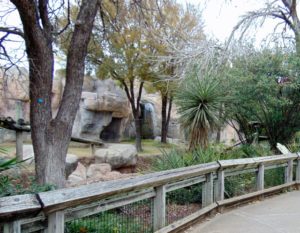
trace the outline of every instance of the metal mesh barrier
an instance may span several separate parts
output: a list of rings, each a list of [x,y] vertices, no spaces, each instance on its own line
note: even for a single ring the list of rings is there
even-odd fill
[[[152,215],[153,203],[153,198],[145,200],[140,201],[117,208],[82,218],[76,219],[66,223],[65,228],[65,233],[149,233],[153,232],[153,219]]]
[[[202,184],[200,183],[194,185],[183,188],[178,189],[173,191],[167,192],[166,197],[166,204],[167,202],[166,211],[166,221],[167,225],[168,225],[176,221],[188,216],[193,213],[201,209],[202,195]]]
[[[285,168],[283,167],[276,167],[278,168],[269,169],[265,170],[264,179],[264,187],[267,188],[273,187],[279,185],[284,184],[285,170]]]
[[[225,194],[224,192],[225,199],[245,194],[255,191],[256,191],[256,174],[253,172],[250,173],[240,174],[239,175],[229,176],[225,178]]]

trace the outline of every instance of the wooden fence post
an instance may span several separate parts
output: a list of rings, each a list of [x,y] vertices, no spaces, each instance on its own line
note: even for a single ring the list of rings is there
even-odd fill
[[[207,174],[206,175],[206,180],[203,185],[202,188],[202,207],[205,207],[213,203],[213,173],[209,173]]]
[[[154,231],[156,231],[162,228],[166,225],[166,190],[165,186],[160,186],[155,188],[156,194],[155,198],[154,199],[153,218]]]
[[[287,164],[287,167],[285,167],[285,183],[289,183],[293,181],[293,161],[294,160],[290,159]]]
[[[265,189],[264,188],[264,164],[260,164],[258,168],[258,170],[256,176],[256,186],[258,191],[261,190]]]
[[[20,221],[15,221],[13,222],[12,222],[4,224],[4,233],[21,233],[21,226]]]
[[[95,156],[96,146],[95,144],[91,143],[90,145],[91,151],[91,155],[94,156]]]
[[[22,131],[18,131],[17,129],[16,134],[16,156],[18,161],[22,161],[23,159],[23,133]]]
[[[65,224],[64,219],[64,213],[63,211],[60,211],[52,213],[48,216],[48,227],[47,232],[50,233],[64,233],[64,228]]]
[[[219,170],[218,173],[218,177],[215,187],[216,187],[215,192],[215,197],[216,201],[219,201],[224,200],[225,183],[225,181],[224,170]]]

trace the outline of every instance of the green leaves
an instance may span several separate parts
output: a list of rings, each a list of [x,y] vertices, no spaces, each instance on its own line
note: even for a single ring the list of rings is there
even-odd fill
[[[248,122],[255,121],[261,123],[262,127],[258,129],[260,135],[267,136],[272,147],[275,148],[277,142],[284,143],[288,143],[296,132],[300,130],[300,93],[299,58],[294,55],[278,49],[276,50],[264,50],[260,52],[253,52],[233,59],[233,65],[228,74],[228,80],[230,84],[233,98],[232,102],[228,107],[229,118],[236,120],[239,124],[249,143],[253,141],[257,129],[251,127]]]
[[[18,163],[17,160],[17,158],[9,159],[10,160],[5,160],[1,158],[0,161],[0,172],[8,169],[13,167],[14,166]]]
[[[220,124],[220,113],[222,104],[227,100],[222,89],[219,81],[214,77],[209,74],[202,76],[201,71],[198,66],[194,66],[192,70],[188,74],[186,79],[183,83],[176,96],[176,103],[178,106],[178,111],[180,115],[180,121],[190,134],[190,147],[195,147],[199,142],[203,147],[207,146],[208,140],[208,131],[213,129]]]

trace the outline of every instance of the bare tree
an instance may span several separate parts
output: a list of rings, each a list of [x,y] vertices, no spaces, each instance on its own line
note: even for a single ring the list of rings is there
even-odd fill
[[[12,61],[4,46],[4,41],[8,39],[10,35],[16,35],[20,37],[25,41],[26,51],[29,67],[30,105],[30,120],[32,131],[31,135],[35,154],[35,166],[37,181],[41,184],[50,183],[62,188],[65,184],[65,159],[71,135],[72,127],[79,104],[83,81],[87,48],[93,26],[94,19],[98,8],[99,0],[81,0],[80,9],[75,23],[70,44],[68,49],[66,71],[66,83],[59,109],[57,115],[53,117],[51,109],[51,99],[52,83],[54,72],[54,50],[53,45],[56,38],[69,26],[69,20],[63,28],[57,28],[57,15],[61,12],[69,12],[70,5],[69,1],[27,0],[11,0],[11,2],[19,14],[22,24],[22,28],[1,26],[0,30],[3,36],[0,39],[1,55]],[[9,14],[10,10],[4,13]]]
[[[290,40],[291,38],[290,34],[286,32],[290,29],[294,37],[293,40],[294,40],[297,54],[300,55],[300,21],[298,15],[297,4],[297,0],[275,0],[271,1],[267,0],[262,8],[255,11],[251,11],[244,15],[234,28],[229,38],[229,42],[231,42],[234,36],[238,33],[241,40],[246,33],[251,27],[256,26],[260,26],[265,23],[266,19],[270,18],[277,20],[274,29],[274,35],[277,34],[278,30],[281,29],[280,35],[283,40],[287,39]]]

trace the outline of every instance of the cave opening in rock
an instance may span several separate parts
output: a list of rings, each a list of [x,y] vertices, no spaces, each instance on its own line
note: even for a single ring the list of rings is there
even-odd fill
[[[100,139],[107,142],[119,142],[121,137],[120,129],[121,129],[122,118],[112,118],[112,119],[109,125],[105,126],[101,133],[100,134]]]

